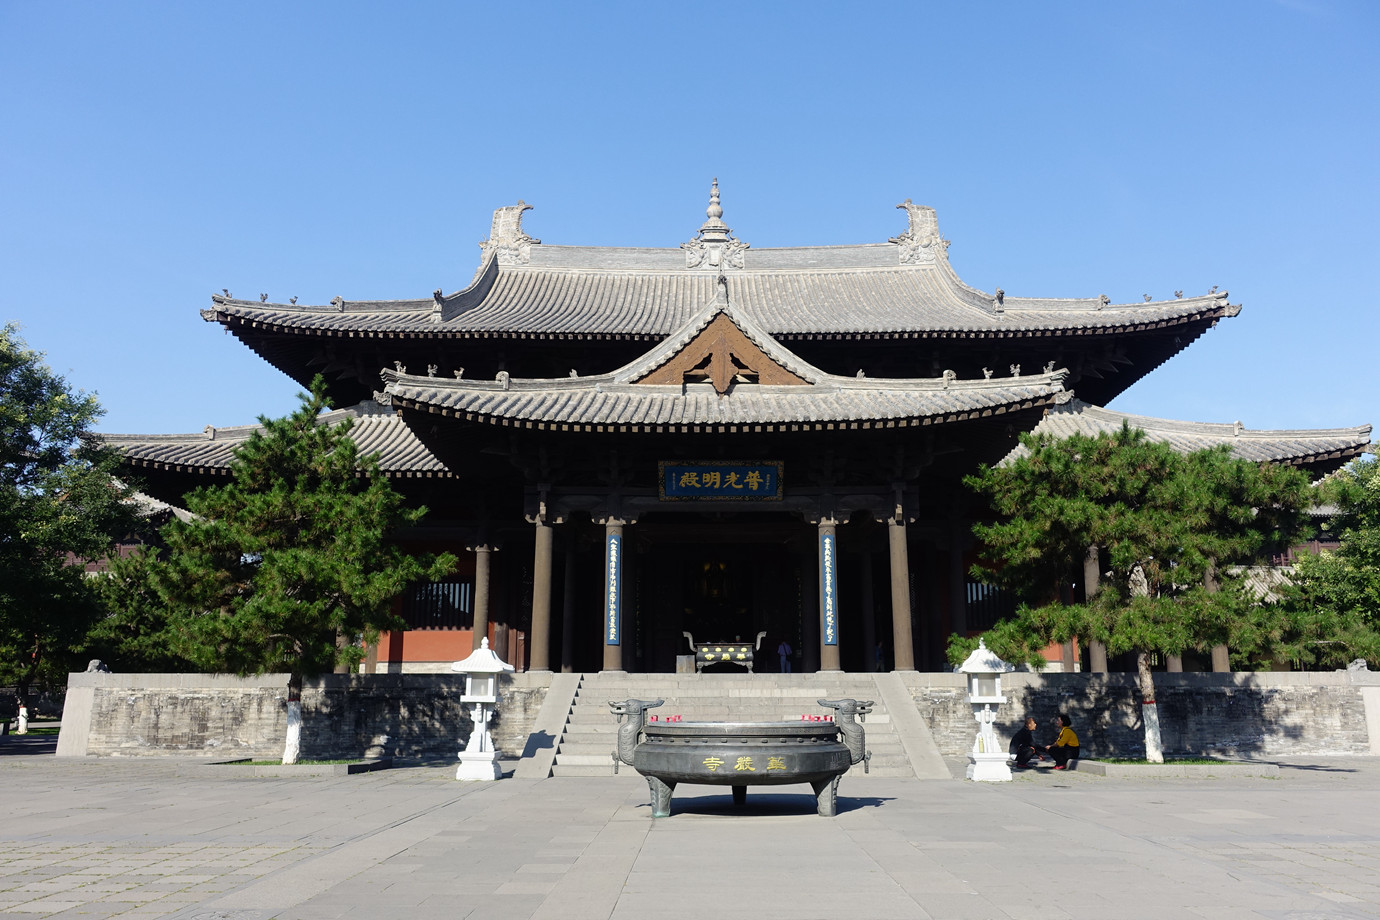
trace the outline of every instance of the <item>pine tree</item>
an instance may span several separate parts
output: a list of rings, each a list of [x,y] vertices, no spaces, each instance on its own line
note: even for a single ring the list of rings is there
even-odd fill
[[[1026,454],[1005,467],[984,468],[966,483],[989,499],[999,520],[974,527],[996,569],[975,568],[974,576],[1015,589],[1026,599],[1015,618],[1000,624],[986,638],[988,647],[1010,660],[1039,661],[1039,650],[1052,641],[1093,640],[1105,643],[1110,654],[1136,652],[1148,760],[1162,761],[1150,655],[1206,649],[1229,640],[1241,610],[1256,607],[1227,572],[1233,566],[1254,561],[1273,544],[1289,538],[1299,527],[1310,496],[1305,476],[1291,469],[1258,465],[1231,458],[1225,448],[1182,454],[1126,425],[1116,433],[1055,439],[1047,436],[1025,436]],[[1062,604],[1056,599],[1059,585],[1080,579],[1083,560],[1090,546],[1098,546],[1105,576],[1096,595],[1083,604]],[[959,654],[967,643],[953,642],[951,655]]]
[[[185,500],[192,519],[172,521],[161,530],[166,549],[159,560],[148,559],[149,582],[170,612],[170,630],[180,654],[201,667],[247,675],[279,670],[288,671],[288,734],[283,763],[295,762],[300,751],[301,693],[304,679],[358,663],[364,654],[359,640],[375,642],[380,629],[401,627],[390,612],[393,599],[414,581],[441,579],[455,567],[454,556],[409,555],[387,539],[398,528],[419,521],[426,509],[408,509],[380,472],[376,456],[361,456],[350,435],[351,423],[320,425],[318,415],[329,406],[319,375],[297,411],[282,419],[260,419],[262,428],[236,449],[228,484],[195,489]]]
[[[99,614],[80,565],[68,563],[104,558],[118,538],[133,525],[133,514],[125,502],[127,491],[113,476],[119,458],[99,446],[90,429],[102,412],[95,396],[76,391],[45,365],[42,354],[28,349],[13,324],[0,328],[0,683],[16,685],[19,705],[25,705],[31,683],[44,677],[63,678],[74,663],[87,629]]]
[[[1322,647],[1288,646],[1283,655],[1307,663],[1343,664],[1359,656],[1375,664],[1380,643],[1372,641],[1373,631],[1380,630],[1380,461],[1368,459],[1355,462],[1325,482],[1323,490],[1326,501],[1338,510],[1331,526],[1339,541],[1338,549],[1304,557],[1296,563],[1291,587],[1286,588],[1284,606],[1294,617],[1327,621],[1333,634],[1332,640]]]

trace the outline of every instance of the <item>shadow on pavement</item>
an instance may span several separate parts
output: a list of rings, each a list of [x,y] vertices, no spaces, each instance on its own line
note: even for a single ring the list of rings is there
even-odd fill
[[[58,741],[58,734],[28,734],[24,735],[8,734],[0,738],[0,756],[47,755],[55,754]]]
[[[1290,770],[1314,772],[1339,773],[1356,773],[1360,771],[1352,768],[1329,766],[1318,764],[1300,764],[1294,763],[1278,762],[1277,765],[1280,770]]]
[[[743,807],[735,806],[731,794],[689,794],[682,797],[679,788],[671,803],[671,816],[685,815],[716,816],[790,816],[817,817],[817,803],[813,794],[783,793],[751,790]],[[877,808],[892,799],[884,797],[868,796],[849,796],[840,794],[837,800],[836,810],[838,814],[869,808]],[[650,803],[642,807],[650,809]]]

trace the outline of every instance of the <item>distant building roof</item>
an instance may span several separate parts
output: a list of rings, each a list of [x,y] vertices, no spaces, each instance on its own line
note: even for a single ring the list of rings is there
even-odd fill
[[[1075,398],[1062,405],[1053,406],[1033,431],[1061,438],[1077,434],[1091,436],[1118,431],[1124,422],[1145,432],[1151,440],[1167,443],[1184,453],[1225,444],[1230,447],[1232,455],[1241,459],[1304,467],[1315,473],[1325,473],[1336,469],[1368,450],[1372,429],[1369,425],[1339,429],[1289,430],[1249,430],[1240,423],[1207,423],[1180,421],[1128,414],[1092,405]],[[1023,445],[1013,450],[1004,463],[1027,452]]]
[[[234,450],[263,426],[257,424],[222,428],[207,427],[202,433],[176,434],[106,434],[101,436],[105,443],[119,450],[131,466],[193,474],[228,475]],[[318,424],[338,424],[348,419],[354,420],[350,435],[363,455],[379,453],[382,472],[389,477],[450,477],[450,471],[426,449],[390,409],[372,400],[352,407],[325,413],[319,417]]]

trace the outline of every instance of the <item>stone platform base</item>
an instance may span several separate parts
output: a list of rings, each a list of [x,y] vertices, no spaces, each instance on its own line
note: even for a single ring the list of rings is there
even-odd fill
[[[1180,778],[1197,778],[1202,779],[1248,777],[1278,777],[1280,768],[1274,763],[1224,762],[1217,764],[1178,764],[1173,762],[1162,764],[1123,764],[1081,760],[1070,763],[1070,768],[1080,772],[1117,779]]]

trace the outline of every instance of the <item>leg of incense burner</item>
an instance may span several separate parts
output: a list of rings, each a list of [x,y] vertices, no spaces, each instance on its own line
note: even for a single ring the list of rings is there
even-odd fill
[[[741,807],[746,804],[747,789],[747,785],[734,785],[732,789],[734,806]]]
[[[828,817],[836,816],[836,808],[838,777],[812,782],[811,785],[817,798],[817,808],[819,816]]]
[[[647,778],[651,794],[652,816],[656,818],[661,817],[670,817],[670,803],[675,784],[667,783],[655,776],[648,776]]]

